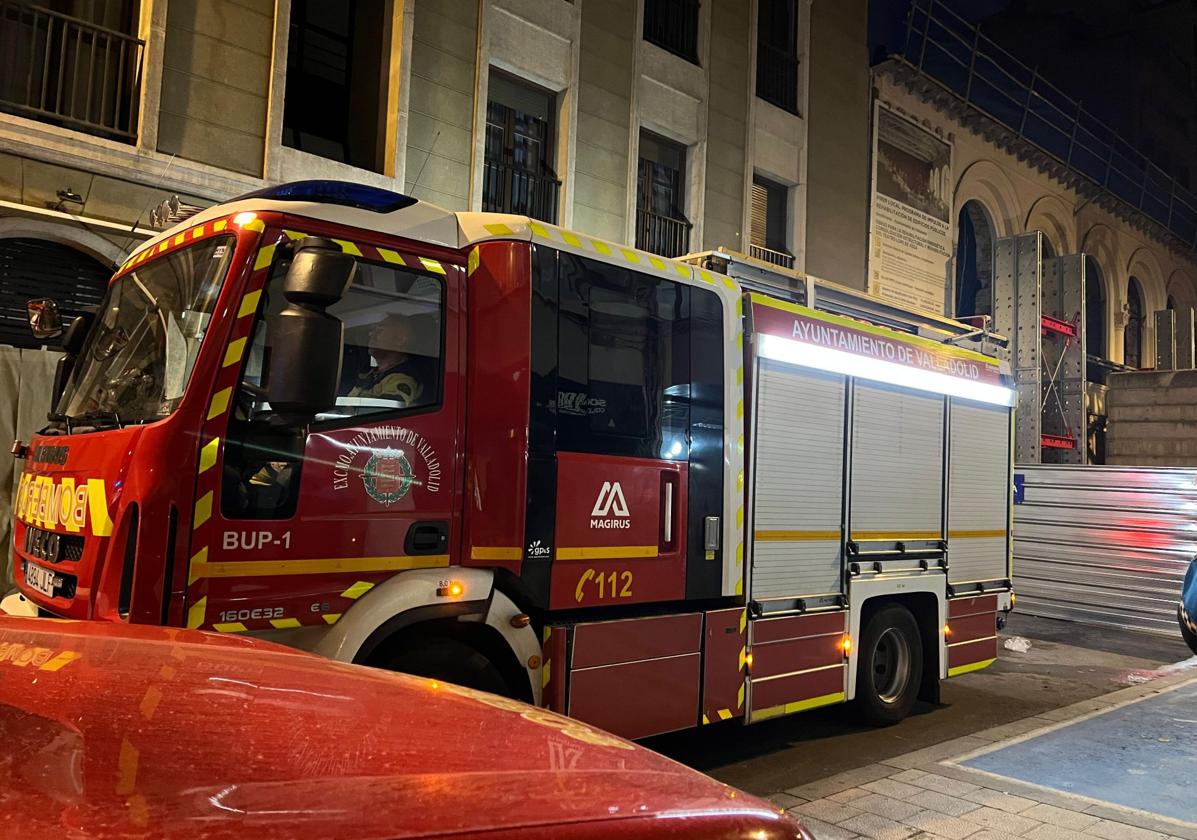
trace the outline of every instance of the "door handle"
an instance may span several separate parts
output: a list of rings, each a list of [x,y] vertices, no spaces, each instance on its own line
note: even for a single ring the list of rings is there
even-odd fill
[[[410,526],[405,541],[404,550],[407,555],[430,555],[447,553],[448,545],[448,524],[444,522],[416,522]]]
[[[658,550],[662,553],[674,552],[677,548],[677,509],[679,504],[678,495],[678,474],[671,471],[663,471],[661,477],[661,524]]]

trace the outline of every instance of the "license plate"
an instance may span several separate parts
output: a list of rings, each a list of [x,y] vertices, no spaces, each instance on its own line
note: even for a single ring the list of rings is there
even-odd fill
[[[32,589],[48,597],[54,597],[56,587],[62,583],[62,578],[51,570],[43,568],[27,561],[25,565],[25,580]]]

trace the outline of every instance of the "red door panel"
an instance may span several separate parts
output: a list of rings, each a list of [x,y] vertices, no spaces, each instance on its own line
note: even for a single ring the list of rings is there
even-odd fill
[[[685,541],[687,469],[686,463],[562,452],[558,454],[556,542],[550,604],[553,609],[662,601],[685,598]]]

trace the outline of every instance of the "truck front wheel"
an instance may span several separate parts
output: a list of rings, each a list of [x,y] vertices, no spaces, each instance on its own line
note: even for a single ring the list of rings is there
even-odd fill
[[[870,725],[887,726],[899,722],[908,715],[916,701],[922,677],[923,653],[918,626],[910,612],[903,606],[893,604],[881,608],[868,619],[862,632],[858,660],[855,705],[859,716]]]
[[[462,640],[444,636],[421,635],[407,635],[371,659],[369,664],[386,669],[443,681],[504,696],[514,696],[500,668],[483,653]]]

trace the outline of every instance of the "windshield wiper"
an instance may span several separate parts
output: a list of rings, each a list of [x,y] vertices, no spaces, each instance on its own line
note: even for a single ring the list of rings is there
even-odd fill
[[[105,409],[93,409],[77,415],[55,415],[50,418],[55,419],[60,418],[66,422],[69,430],[72,424],[76,427],[87,425],[99,428],[106,424],[116,428],[122,428],[122,423],[117,412]]]

